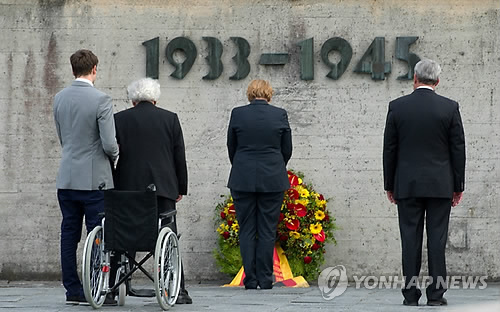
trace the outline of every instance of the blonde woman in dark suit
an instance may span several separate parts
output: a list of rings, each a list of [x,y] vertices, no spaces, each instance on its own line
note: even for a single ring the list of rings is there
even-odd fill
[[[240,227],[239,234],[240,248],[245,274],[244,284],[246,289],[271,289],[273,284],[273,251],[280,211],[285,191],[289,188],[289,184],[286,166],[292,154],[292,147],[291,130],[288,123],[287,112],[283,109],[269,105],[274,91],[268,81],[260,80],[254,80],[248,85],[247,96],[250,104],[233,109],[228,129],[227,142],[229,157],[232,167],[228,183],[235,206],[237,219]]]

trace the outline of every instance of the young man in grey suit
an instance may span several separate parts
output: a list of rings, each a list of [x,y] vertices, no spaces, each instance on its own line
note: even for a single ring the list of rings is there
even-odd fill
[[[390,103],[387,118],[384,136],[383,161],[384,171],[384,187],[390,202],[397,204],[402,245],[403,274],[405,278],[405,286],[402,291],[404,298],[403,305],[417,306],[422,292],[416,287],[421,265],[424,218],[426,223],[430,283],[426,290],[427,304],[435,306],[446,305],[447,301],[443,296],[446,290],[446,274],[445,251],[451,206],[456,206],[460,201],[464,190],[465,170],[465,138],[458,103],[435,93],[435,88],[439,82],[440,66],[432,60],[423,60],[415,65],[414,92],[409,95],[398,98]]]
[[[111,98],[104,93],[94,88],[97,72],[98,59],[90,50],[79,50],[70,57],[73,73],[76,78],[70,86],[57,93],[54,99],[54,115],[57,133],[62,147],[62,157],[56,183],[58,200],[62,214],[61,235],[61,260],[63,284],[66,290],[66,304],[78,304],[86,301],[83,294],[82,285],[77,273],[76,250],[81,237],[83,216],[89,233],[101,220],[98,214],[104,211],[104,198],[102,190],[113,188],[113,182],[111,168],[111,162],[115,162],[118,157],[118,147],[115,137],[115,130]],[[105,304],[114,304],[108,300]]]

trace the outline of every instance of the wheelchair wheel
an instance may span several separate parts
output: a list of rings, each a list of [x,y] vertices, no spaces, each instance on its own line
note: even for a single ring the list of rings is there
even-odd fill
[[[167,310],[175,304],[180,290],[181,272],[181,260],[178,241],[176,234],[169,227],[164,227],[159,234],[155,250],[155,268],[154,281],[157,300],[163,310]]]
[[[124,306],[125,302],[126,292],[126,286],[123,282],[118,288],[118,301],[117,299],[118,306]]]
[[[84,248],[83,257],[82,275],[84,294],[87,301],[94,309],[101,307],[106,297],[106,291],[108,287],[109,277],[109,254],[104,251],[103,231],[102,226],[96,226],[87,237]]]
[[[118,306],[124,306],[125,302],[125,298],[127,294],[126,285],[126,281],[125,281],[118,286],[118,293],[117,302]],[[116,276],[115,285],[116,285],[121,278],[126,274],[125,264],[119,269]]]

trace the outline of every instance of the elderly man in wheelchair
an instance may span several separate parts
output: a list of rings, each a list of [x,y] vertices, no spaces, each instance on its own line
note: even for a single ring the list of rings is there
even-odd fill
[[[126,295],[145,297],[151,297],[156,296],[158,302],[162,309],[166,310],[175,304],[180,288],[182,263],[179,248],[178,237],[170,227],[175,223],[176,210],[158,214],[157,209],[157,201],[154,185],[150,185],[145,191],[105,191],[105,214],[101,225],[96,227],[87,237],[84,248],[82,275],[85,298],[94,309],[101,307],[107,296],[117,294],[118,305],[124,305]],[[154,284],[154,291],[150,289],[134,290],[131,286],[130,282],[132,274],[138,270],[142,271]],[[152,257],[154,258],[153,275],[143,268],[143,264]],[[117,257],[114,281],[110,283],[111,273],[111,256]],[[135,259],[135,252],[148,252],[138,263]]]

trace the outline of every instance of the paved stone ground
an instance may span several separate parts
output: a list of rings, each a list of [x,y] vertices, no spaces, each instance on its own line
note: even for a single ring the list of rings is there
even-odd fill
[[[193,300],[193,305],[175,305],[170,311],[210,311],[265,312],[271,311],[282,312],[313,311],[351,311],[355,312],[378,311],[390,312],[401,311],[448,311],[463,312],[468,311],[481,312],[500,311],[500,283],[489,283],[487,288],[482,290],[460,289],[449,290],[446,294],[449,304],[445,307],[429,307],[425,305],[425,298],[421,298],[420,307],[406,307],[402,305],[402,297],[399,289],[356,289],[351,284],[344,294],[329,301],[323,299],[318,288],[314,286],[307,288],[275,288],[271,290],[246,290],[242,288],[220,288],[221,283],[209,282],[211,283],[188,283],[187,288]],[[68,306],[64,304],[64,290],[60,283],[52,282],[10,282],[0,281],[0,312],[7,311],[23,312],[28,311],[44,312],[63,311],[92,311],[91,306]],[[103,307],[101,311],[162,311],[155,298],[143,298],[127,297],[125,306]]]

